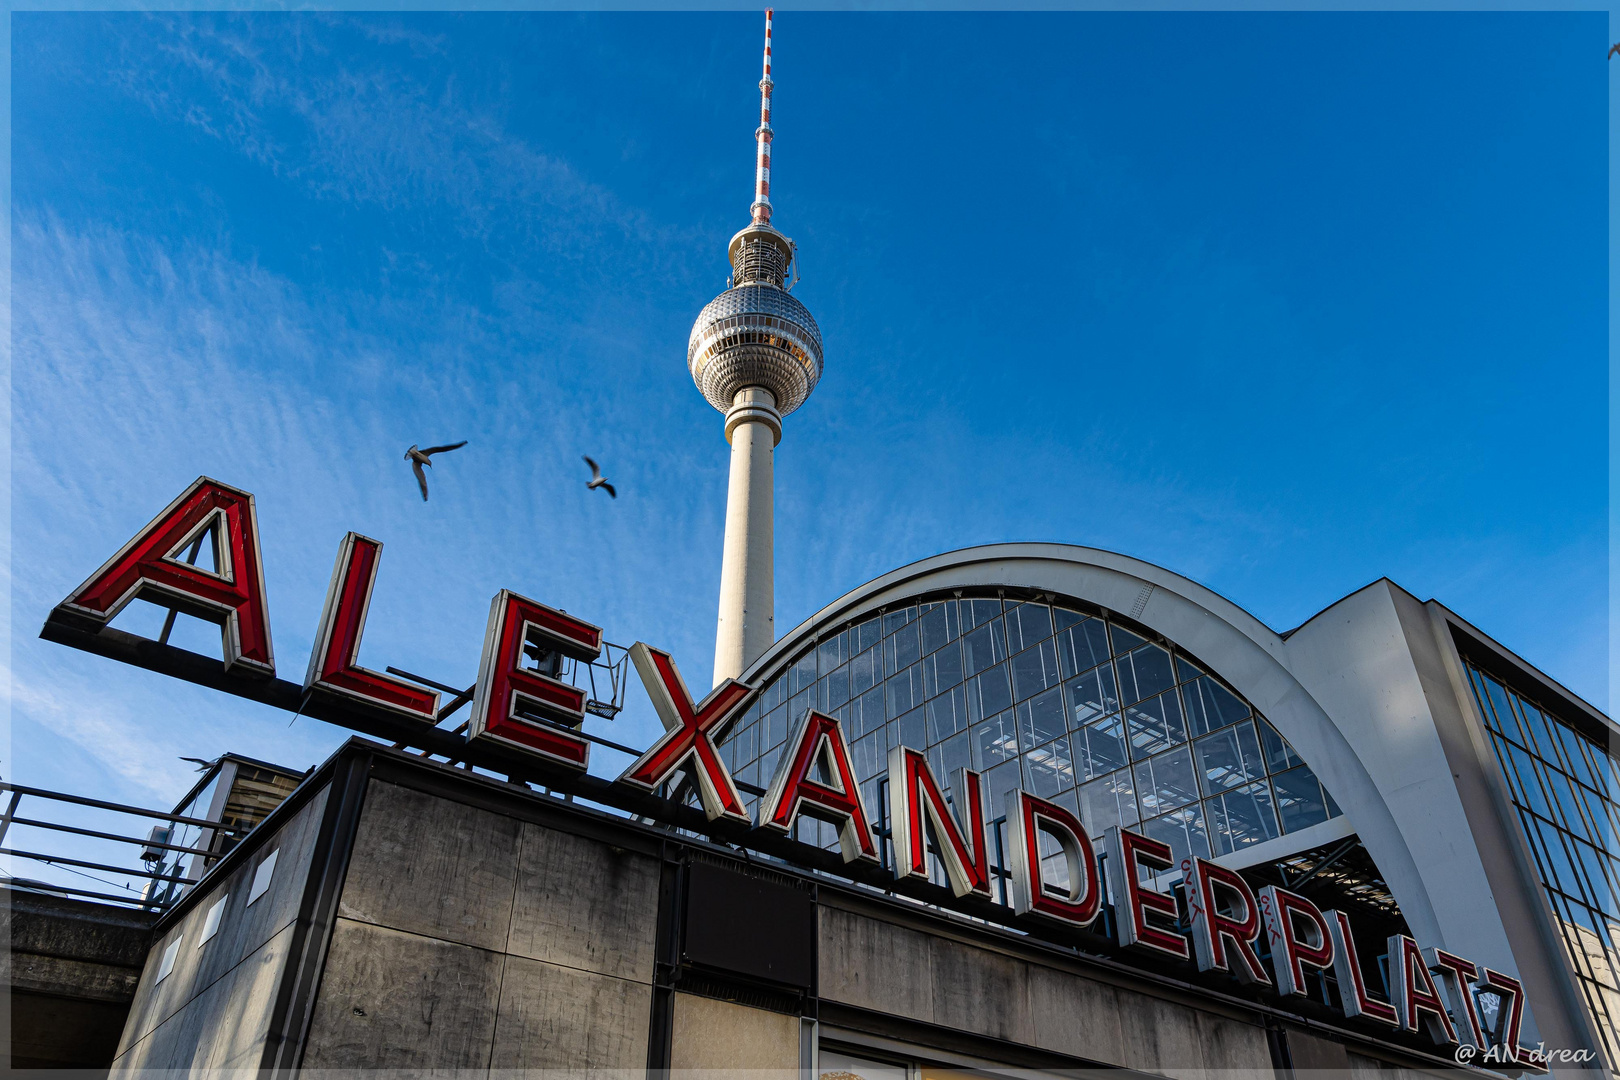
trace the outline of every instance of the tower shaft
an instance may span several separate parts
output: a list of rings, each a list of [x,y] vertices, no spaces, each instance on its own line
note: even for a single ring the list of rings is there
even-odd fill
[[[782,427],[772,394],[763,388],[752,387],[738,391],[726,422],[726,434],[731,446],[731,455],[714,668],[714,685],[738,676],[774,643],[774,581],[773,458]]]

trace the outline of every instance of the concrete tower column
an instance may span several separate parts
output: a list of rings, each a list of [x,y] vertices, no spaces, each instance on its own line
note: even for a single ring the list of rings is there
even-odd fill
[[[772,392],[756,386],[739,390],[726,417],[725,434],[731,445],[731,456],[715,654],[714,685],[738,676],[774,642],[773,527],[773,451],[781,437],[781,421]]]

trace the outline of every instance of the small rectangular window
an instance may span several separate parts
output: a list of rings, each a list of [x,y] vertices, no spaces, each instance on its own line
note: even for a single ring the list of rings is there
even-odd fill
[[[157,975],[156,982],[162,982],[173,971],[183,939],[177,936],[175,940],[168,945],[162,955]]]
[[[209,908],[198,944],[199,948],[213,937],[218,931],[229,896],[229,894],[224,894]]]
[[[263,895],[267,892],[271,884],[275,865],[279,854],[279,849],[273,851],[263,860],[255,871],[246,905],[251,906]]]

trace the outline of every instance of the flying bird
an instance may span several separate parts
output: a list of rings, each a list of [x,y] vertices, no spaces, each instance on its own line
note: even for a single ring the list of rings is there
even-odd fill
[[[191,757],[181,756],[179,760],[196,764],[198,767],[197,772],[204,772],[218,764],[219,758],[208,760]]]
[[[414,443],[406,452],[405,459],[410,460],[424,501],[428,500],[428,487],[423,465],[432,466],[431,455],[451,451],[467,445],[467,439],[457,443],[420,449]]]
[[[1620,43],[1617,43],[1609,49],[1608,58],[1612,59],[1617,52],[1620,52]]]
[[[592,479],[587,482],[587,488],[591,490],[602,488],[612,497],[616,499],[616,493],[613,485],[604,478],[597,463],[586,455],[583,459],[592,469]]]

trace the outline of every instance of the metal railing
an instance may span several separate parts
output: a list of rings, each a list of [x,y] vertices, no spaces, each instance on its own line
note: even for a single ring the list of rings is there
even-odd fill
[[[23,860],[127,891],[123,893],[7,874],[0,882],[12,888],[116,903],[160,911],[174,902],[200,876],[204,861],[217,858],[241,837],[218,821],[0,781],[0,792],[10,792],[0,823],[0,856]],[[138,849],[137,866],[83,857],[93,853],[93,849],[69,855],[59,850],[32,850],[36,847],[58,847],[50,840],[24,848],[8,846],[17,829],[34,829],[49,834],[134,846]],[[154,827],[146,836],[132,836],[116,828],[123,816],[166,821],[171,828]],[[61,804],[101,811],[105,820],[74,824],[59,819]],[[30,818],[21,814],[24,797],[56,805],[59,813]],[[125,881],[109,880],[84,871],[98,871],[145,884],[137,891]],[[188,843],[180,836],[183,829],[197,829],[197,840]],[[181,865],[186,856],[192,856],[191,871],[182,872]]]

